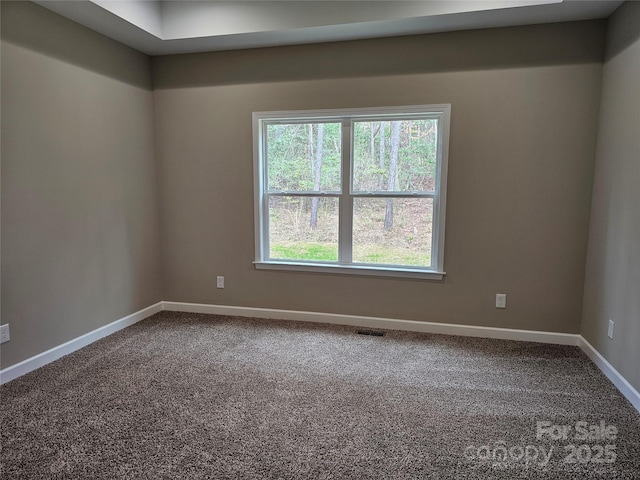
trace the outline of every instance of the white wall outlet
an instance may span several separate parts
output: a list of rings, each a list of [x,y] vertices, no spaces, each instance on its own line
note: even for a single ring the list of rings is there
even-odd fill
[[[224,289],[224,276],[217,276],[217,288],[220,289]]]
[[[507,295],[505,294],[496,294],[496,308],[502,308],[502,309],[506,308],[506,299]]]
[[[5,324],[0,326],[0,344],[3,343],[10,341],[10,333],[9,324]]]
[[[615,323],[613,320],[609,319],[608,324],[608,332],[607,334],[610,339],[613,339],[614,335],[614,329]]]

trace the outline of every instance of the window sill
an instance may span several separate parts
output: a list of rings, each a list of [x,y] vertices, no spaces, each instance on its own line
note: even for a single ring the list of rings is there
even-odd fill
[[[254,262],[255,269],[307,272],[347,275],[355,275],[379,277],[389,277],[419,279],[430,280],[442,280],[446,274],[445,272],[439,272],[432,270],[426,270],[396,267],[370,266],[357,265],[351,266],[328,264],[314,264],[273,261]]]

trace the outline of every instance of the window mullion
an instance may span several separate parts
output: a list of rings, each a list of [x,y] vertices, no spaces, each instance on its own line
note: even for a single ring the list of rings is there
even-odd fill
[[[352,174],[351,170],[353,146],[352,137],[352,120],[345,119],[342,123],[342,180],[341,184],[342,190],[339,205],[339,264],[352,264],[352,237],[353,227],[352,223],[353,207],[353,200],[351,194],[351,180]]]
[[[266,259],[270,258],[270,238],[269,203],[269,199],[267,194],[268,190],[268,160],[266,152],[266,129],[262,124],[260,127],[261,142],[259,147],[260,149],[261,166],[260,173],[260,192],[259,192],[261,203],[261,222],[260,234],[262,238],[262,244],[260,250],[260,259]]]
[[[418,193],[392,192],[381,191],[377,192],[353,192],[351,197],[368,198],[429,198],[434,199],[438,197],[438,194],[429,192],[425,193]]]

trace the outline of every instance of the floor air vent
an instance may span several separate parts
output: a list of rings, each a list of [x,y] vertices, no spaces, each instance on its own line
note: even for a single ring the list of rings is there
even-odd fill
[[[358,330],[356,333],[359,335],[364,335],[381,337],[384,336],[384,332],[378,331]]]

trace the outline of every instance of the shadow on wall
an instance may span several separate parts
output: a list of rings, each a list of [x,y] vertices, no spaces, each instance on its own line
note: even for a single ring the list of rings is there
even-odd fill
[[[606,61],[608,61],[636,42],[640,37],[640,28],[638,28],[638,22],[640,19],[640,2],[628,2],[623,5],[626,9],[623,16],[621,11],[617,18],[618,28],[611,29],[607,39],[608,43],[606,47]]]
[[[165,88],[337,78],[478,70],[543,65],[598,63],[603,61],[606,20],[576,22],[464,31],[330,43],[152,57],[154,88]],[[2,2],[2,39],[130,84],[149,89],[152,84],[149,57],[106,37],[89,34],[89,29],[30,2]],[[107,56],[94,54],[97,48],[107,42],[117,53]],[[52,22],[61,26],[51,32]],[[620,41],[628,44],[630,40],[625,38]]]
[[[2,40],[10,42],[23,47],[120,81],[149,90],[151,89],[151,74],[149,57],[112,39],[97,34],[89,29],[30,2],[4,1],[0,4],[2,9],[1,28]],[[99,51],[100,55],[95,54]]]
[[[356,77],[363,77],[497,69],[538,66],[597,63],[603,62],[606,20],[589,21],[431,34],[319,44],[162,56],[152,58],[154,88],[188,87]]]

